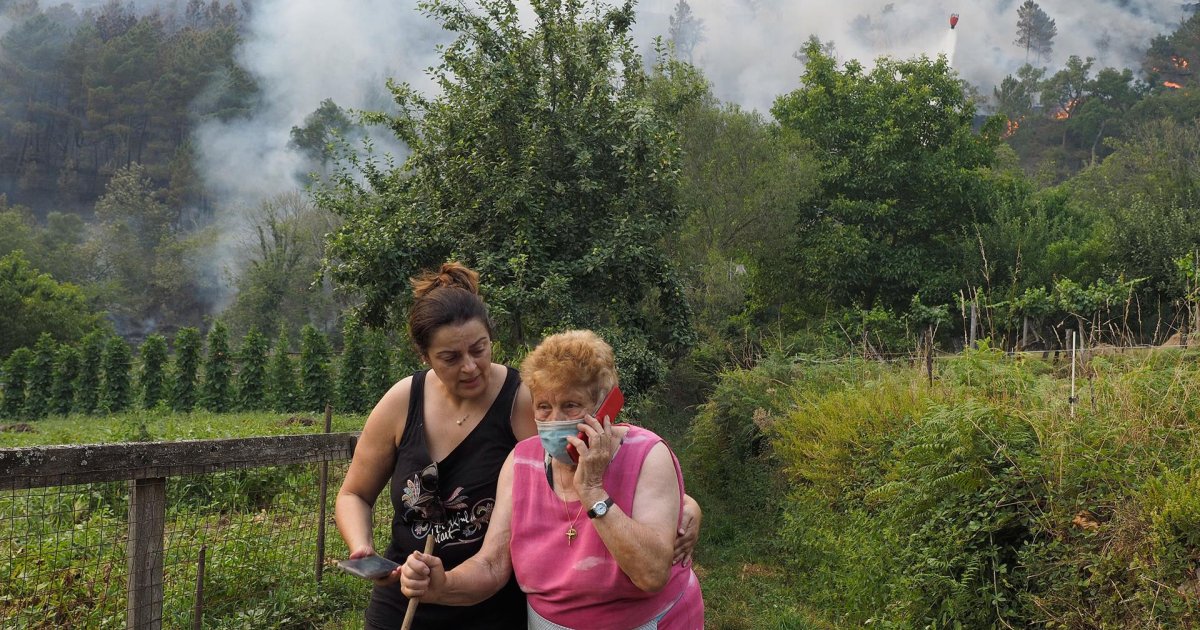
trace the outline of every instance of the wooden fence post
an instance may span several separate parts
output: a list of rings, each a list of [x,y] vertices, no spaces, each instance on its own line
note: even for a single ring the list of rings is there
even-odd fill
[[[162,626],[164,539],[166,496],[166,479],[162,477],[131,480],[129,484],[130,500],[128,517],[127,580],[127,629],[132,630],[160,630]]]
[[[204,602],[204,586],[206,559],[206,545],[201,545],[198,559],[196,585],[193,606],[193,630],[202,630],[202,625]]]
[[[970,313],[970,326],[969,347],[973,349],[976,347],[977,330],[978,322],[978,310],[977,301],[973,300],[971,304]]]

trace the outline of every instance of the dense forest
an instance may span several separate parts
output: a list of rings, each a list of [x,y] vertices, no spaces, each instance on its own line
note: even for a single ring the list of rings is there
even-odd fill
[[[905,353],[924,343],[951,351],[984,336],[1006,349],[1058,347],[1074,329],[1090,343],[1160,343],[1195,329],[1200,261],[1199,92],[1190,59],[1200,58],[1200,15],[1145,43],[1140,68],[1110,68],[1071,54],[1062,68],[1043,64],[1055,44],[1055,20],[1031,0],[1013,9],[1011,29],[1031,61],[995,86],[969,85],[945,58],[840,59],[835,42],[796,42],[797,84],[763,113],[718,100],[703,72],[686,61],[706,31],[702,20],[681,0],[652,59],[639,55],[627,37],[634,8],[541,7],[539,17],[562,50],[534,47],[509,2],[480,2],[497,23],[464,20],[437,1],[421,7],[458,37],[430,73],[442,93],[425,95],[404,84],[391,84],[393,112],[351,112],[329,99],[294,124],[291,147],[311,160],[315,179],[297,178],[295,193],[259,200],[234,247],[228,245],[195,158],[194,133],[206,121],[243,119],[262,106],[259,88],[236,54],[255,4],[190,1],[147,13],[116,0],[87,11],[26,0],[0,3],[7,28],[0,42],[0,257],[0,357],[34,344],[43,332],[59,343],[75,343],[97,326],[133,343],[222,320],[236,341],[252,330],[295,338],[311,323],[340,348],[345,315],[394,331],[404,307],[406,279],[422,266],[454,256],[482,270],[504,345],[515,352],[552,328],[582,324],[609,331],[638,390],[660,384],[669,366],[688,354],[719,365],[750,361],[768,344],[830,355]],[[353,150],[366,125],[386,129],[412,152],[398,165]],[[555,12],[595,13],[609,18],[607,27],[553,23]]]

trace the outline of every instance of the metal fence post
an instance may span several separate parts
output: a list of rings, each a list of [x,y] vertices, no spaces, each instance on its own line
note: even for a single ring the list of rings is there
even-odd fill
[[[328,485],[328,462],[323,460],[320,464],[319,475],[319,515],[317,537],[316,568],[316,581],[321,582],[323,575],[323,571],[325,551],[326,508]],[[329,434],[331,430],[332,406],[328,403],[325,408],[324,433]]]
[[[164,539],[166,496],[166,479],[162,477],[133,480],[129,482],[130,500],[128,522],[128,533],[127,628],[131,630],[151,629],[158,630],[162,627]]]

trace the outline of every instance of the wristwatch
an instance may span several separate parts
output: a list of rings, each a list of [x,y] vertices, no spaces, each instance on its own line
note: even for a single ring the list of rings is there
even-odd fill
[[[593,519],[603,517],[608,511],[614,502],[610,496],[601,501],[597,501],[587,512],[588,517]]]

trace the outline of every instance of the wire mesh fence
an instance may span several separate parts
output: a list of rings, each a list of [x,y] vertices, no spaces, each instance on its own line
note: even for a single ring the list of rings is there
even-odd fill
[[[333,503],[353,448],[353,435],[336,433],[318,445],[308,436],[283,436],[269,439],[196,441],[183,451],[174,442],[112,446],[121,452],[97,452],[100,447],[58,447],[0,450],[0,628],[309,628],[364,604],[369,587],[356,578],[322,570],[347,553],[333,525]],[[391,516],[382,500],[376,515],[377,539],[385,540]],[[327,467],[327,492],[321,492],[321,467]],[[242,455],[217,461],[215,454]],[[124,467],[112,463],[125,458]]]

